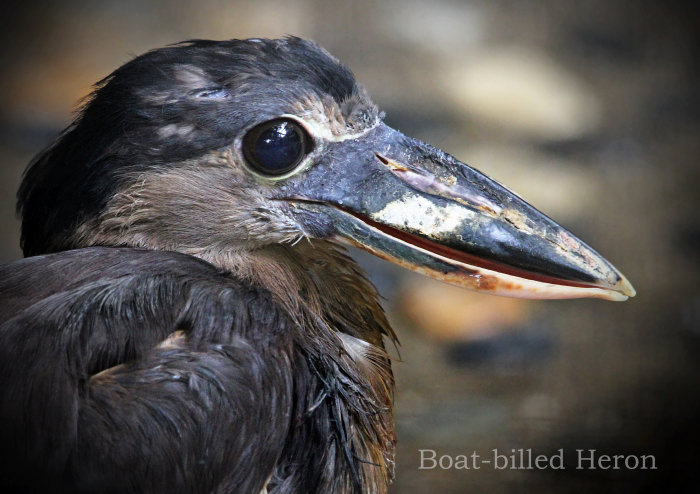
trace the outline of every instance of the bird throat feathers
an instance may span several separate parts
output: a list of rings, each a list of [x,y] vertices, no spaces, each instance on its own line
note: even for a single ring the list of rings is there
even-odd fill
[[[254,251],[223,256],[207,255],[205,259],[255,286],[263,287],[271,291],[275,299],[296,319],[298,328],[303,328],[303,348],[310,349],[309,358],[317,372],[328,374],[319,377],[324,384],[333,415],[337,417],[338,431],[351,472],[348,482],[372,487],[377,494],[383,493],[394,476],[394,451],[396,440],[393,419],[394,381],[389,357],[385,350],[384,336],[394,345],[397,341],[378,300],[378,294],[359,267],[343,248],[329,241],[303,240],[295,245],[279,244]]]

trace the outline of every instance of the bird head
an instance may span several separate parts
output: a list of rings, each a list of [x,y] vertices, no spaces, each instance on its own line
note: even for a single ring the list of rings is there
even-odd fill
[[[635,292],[623,275],[595,251],[504,186],[436,148],[406,136],[384,124],[380,112],[348,68],[312,42],[291,37],[279,40],[190,41],[149,52],[128,62],[98,84],[72,124],[30,164],[18,194],[18,211],[22,218],[22,246],[26,256],[99,244],[186,252],[225,267],[240,256],[302,241],[342,243],[360,248],[405,267],[443,281],[493,294],[529,298],[595,297],[622,301]]]

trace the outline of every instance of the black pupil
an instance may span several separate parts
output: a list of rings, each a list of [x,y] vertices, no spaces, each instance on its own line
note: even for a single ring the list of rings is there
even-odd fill
[[[254,153],[261,168],[270,173],[281,173],[286,171],[296,165],[303,152],[304,148],[302,137],[299,132],[291,122],[280,122],[261,132],[254,145]]]

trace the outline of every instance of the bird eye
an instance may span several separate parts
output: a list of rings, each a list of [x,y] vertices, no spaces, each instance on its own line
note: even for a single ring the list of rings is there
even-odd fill
[[[303,127],[293,120],[285,119],[277,119],[259,125],[247,133],[243,138],[242,149],[244,157],[250,166],[256,170],[268,175],[280,175],[290,171],[300,164],[303,159],[312,149],[313,145],[310,137]]]
[[[212,88],[197,92],[195,95],[196,98],[205,99],[227,99],[230,97],[230,93],[224,88]]]

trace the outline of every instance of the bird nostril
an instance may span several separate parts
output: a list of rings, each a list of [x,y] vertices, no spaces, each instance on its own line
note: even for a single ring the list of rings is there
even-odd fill
[[[393,172],[394,170],[405,171],[409,169],[407,167],[384,156],[376,152],[374,153],[375,157],[386,166],[390,168]]]
[[[467,204],[493,214],[497,214],[503,211],[501,207],[482,195],[458,183],[453,174],[446,177],[440,177],[418,167],[402,163],[375,152],[375,156],[397,177],[414,189],[431,195],[438,196],[455,201],[461,204]]]

